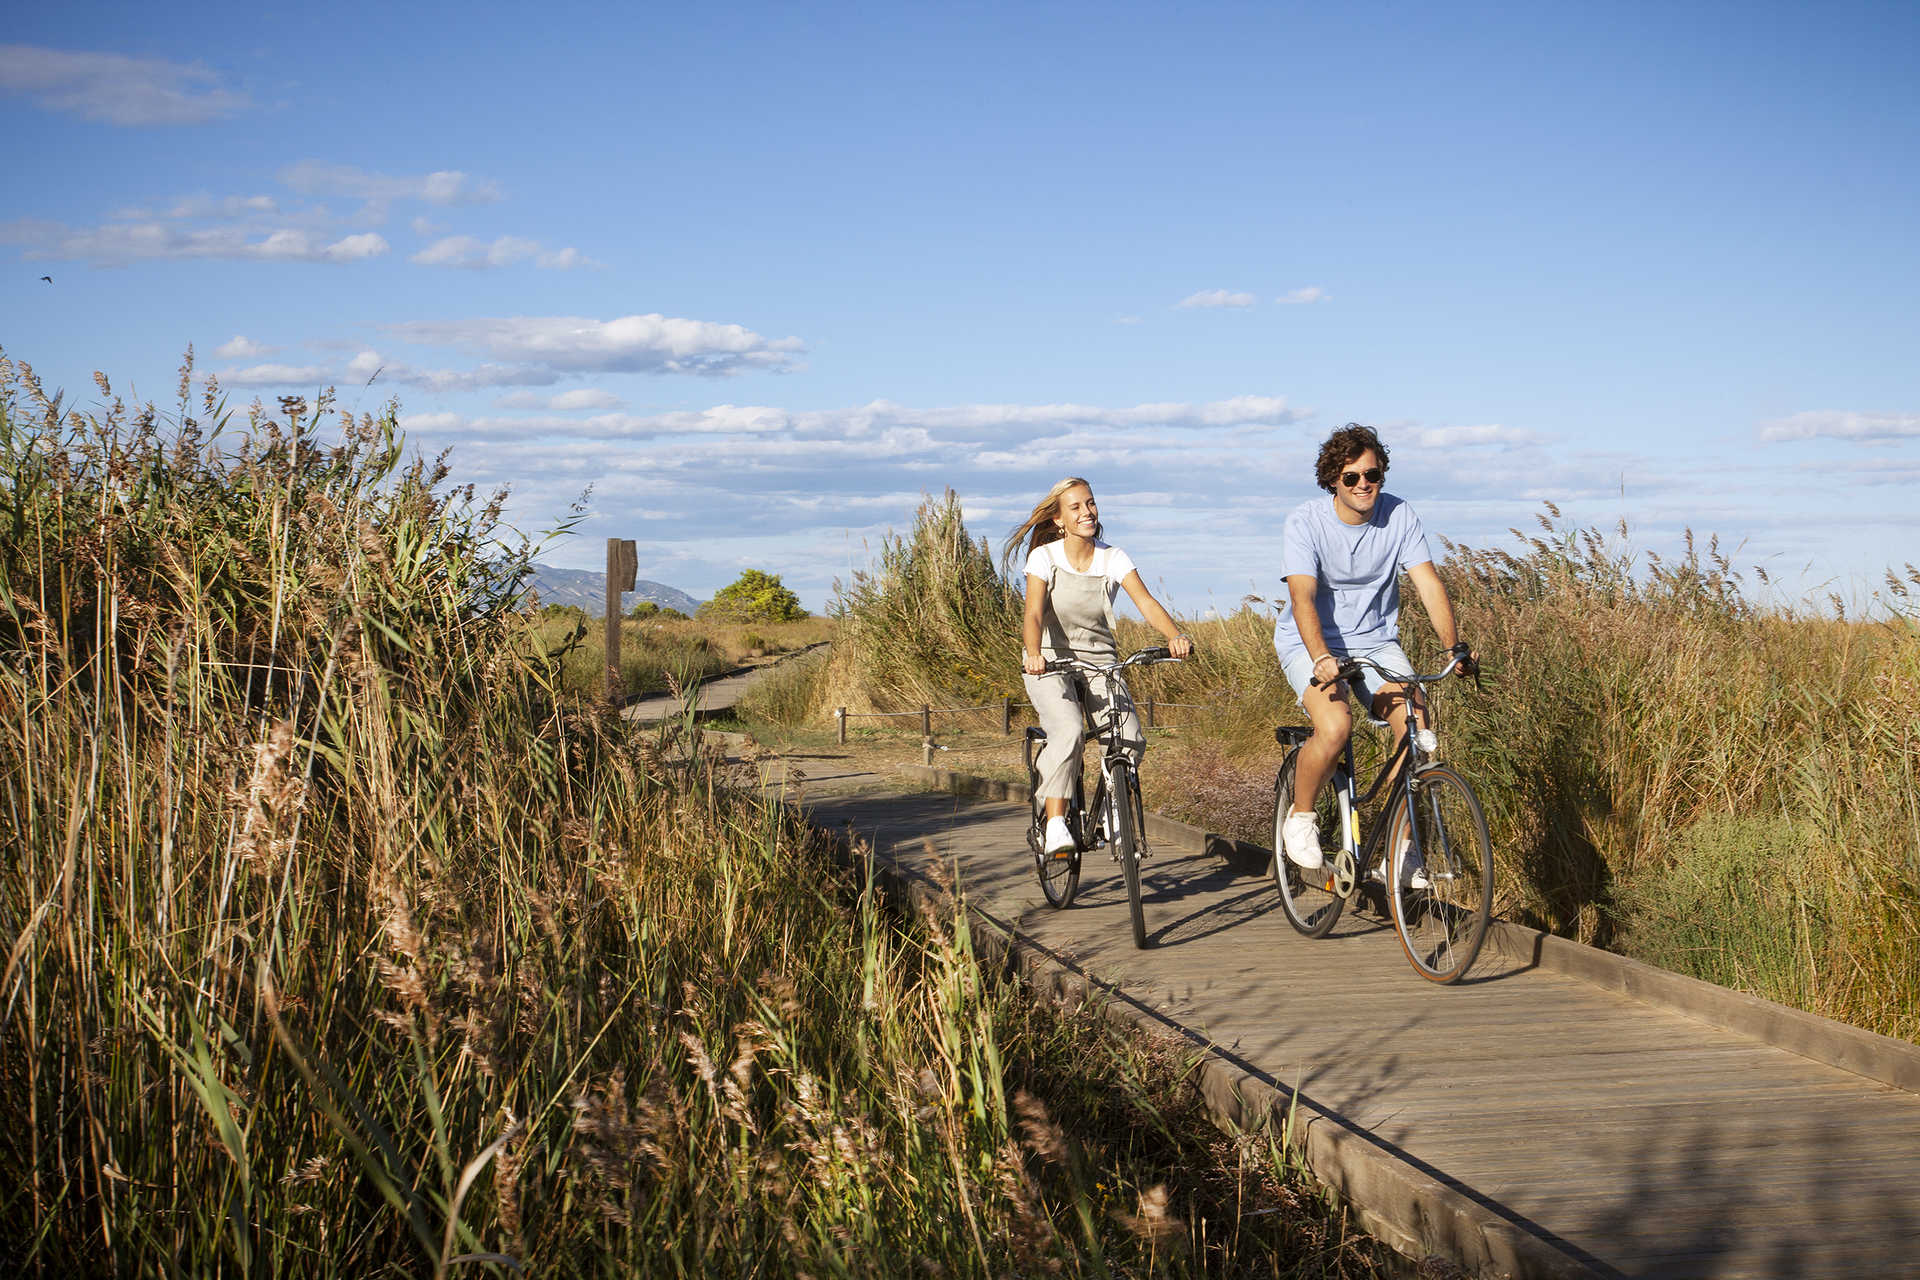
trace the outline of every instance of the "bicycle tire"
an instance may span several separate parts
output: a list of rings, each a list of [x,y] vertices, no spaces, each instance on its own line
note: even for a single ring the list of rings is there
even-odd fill
[[[1336,925],[1345,906],[1345,897],[1334,890],[1332,879],[1333,861],[1342,848],[1341,823],[1334,770],[1330,770],[1314,798],[1314,810],[1318,819],[1325,865],[1320,869],[1305,871],[1285,855],[1282,827],[1292,808],[1299,748],[1294,748],[1284,760],[1276,780],[1272,827],[1274,859],[1272,871],[1286,919],[1297,932],[1314,939],[1325,937]]]
[[[1148,946],[1143,906],[1139,851],[1140,832],[1136,824],[1139,808],[1138,785],[1130,770],[1126,773],[1124,787],[1126,793],[1112,798],[1112,817],[1114,849],[1121,866],[1127,892],[1134,945],[1139,950]]]
[[[1030,825],[1027,839],[1035,862],[1036,874],[1044,897],[1049,906],[1057,910],[1068,908],[1077,893],[1082,865],[1082,852],[1079,846],[1081,833],[1076,832],[1076,846],[1063,857],[1048,855],[1044,849],[1045,803],[1037,794],[1037,771],[1033,764],[1033,741],[1028,739],[1030,787]],[[1069,823],[1074,826],[1073,805],[1069,803]]]
[[[1442,985],[1460,982],[1478,955],[1491,919],[1493,862],[1490,839],[1482,808],[1467,781],[1446,765],[1431,765],[1418,772],[1413,815],[1428,885],[1420,889],[1412,888],[1405,855],[1410,852],[1406,798],[1402,796],[1391,831],[1389,895],[1394,926],[1410,963],[1421,976]]]

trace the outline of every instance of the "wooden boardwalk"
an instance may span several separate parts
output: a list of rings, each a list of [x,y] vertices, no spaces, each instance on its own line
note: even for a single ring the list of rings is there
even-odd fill
[[[1109,989],[1127,1010],[1207,1046],[1207,1088],[1219,1107],[1246,1119],[1297,1094],[1315,1171],[1349,1196],[1371,1228],[1405,1252],[1446,1254],[1485,1274],[1699,1277],[1920,1277],[1920,1096],[1567,976],[1487,952],[1461,987],[1437,989],[1412,973],[1385,921],[1349,914],[1331,938],[1310,942],[1289,929],[1267,877],[1161,841],[1146,869],[1149,951],[1131,947],[1123,887],[1105,855],[1091,857],[1074,907],[1054,912],[1040,898],[1024,843],[1024,805],[900,791],[814,794],[806,801],[819,826],[854,829],[908,877],[925,877],[934,859],[951,860],[972,906],[1026,941],[1036,969]]]

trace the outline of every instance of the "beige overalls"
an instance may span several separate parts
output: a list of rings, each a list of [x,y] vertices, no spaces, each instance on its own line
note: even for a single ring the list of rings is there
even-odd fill
[[[1023,683],[1048,740],[1037,761],[1041,798],[1070,797],[1085,738],[1082,706],[1099,724],[1106,712],[1103,682],[1064,674],[1026,675]],[[1050,659],[1067,657],[1107,664],[1118,658],[1109,582],[1105,575],[1078,573],[1054,563],[1042,620],[1041,654]],[[1116,687],[1121,744],[1138,767],[1146,743],[1130,696],[1122,679]]]

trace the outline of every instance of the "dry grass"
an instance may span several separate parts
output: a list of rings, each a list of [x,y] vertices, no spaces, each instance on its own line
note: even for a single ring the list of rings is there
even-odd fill
[[[20,366],[0,364],[0,724],[0,931],[0,1234],[11,1275],[697,1274],[824,1275],[1376,1275],[1384,1261],[1272,1151],[1210,1138],[1182,1060],[1167,1050],[1115,1039],[1096,1009],[1043,1009],[977,965],[961,912],[901,916],[790,814],[731,783],[715,754],[674,726],[649,739],[565,696],[556,664],[526,642],[518,595],[529,552],[500,547],[496,503],[476,507],[432,465],[404,463],[392,416],[344,422],[330,444],[304,404],[208,443],[225,418],[211,391],[164,430],[151,410],[69,417]]]

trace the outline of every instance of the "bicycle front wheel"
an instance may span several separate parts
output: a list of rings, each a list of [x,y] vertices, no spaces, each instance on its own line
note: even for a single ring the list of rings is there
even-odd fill
[[[1121,866],[1128,896],[1134,945],[1140,950],[1148,947],[1142,899],[1140,856],[1143,827],[1143,809],[1137,781],[1129,770],[1118,774],[1119,794],[1111,798],[1114,850]]]
[[[1491,916],[1493,863],[1490,839],[1481,806],[1467,782],[1448,766],[1434,765],[1420,771],[1415,781],[1411,829],[1406,802],[1402,801],[1391,829],[1390,902],[1395,927],[1409,961],[1420,975],[1442,985],[1458,982],[1472,965],[1484,940]]]
[[[1340,813],[1332,770],[1314,797],[1313,810],[1317,816],[1325,864],[1320,868],[1308,872],[1290,860],[1285,853],[1282,826],[1291,810],[1294,797],[1298,748],[1287,755],[1276,781],[1272,827],[1274,856],[1273,873],[1285,916],[1299,933],[1311,938],[1322,938],[1335,927],[1346,901],[1333,887],[1333,860],[1342,849]]]

